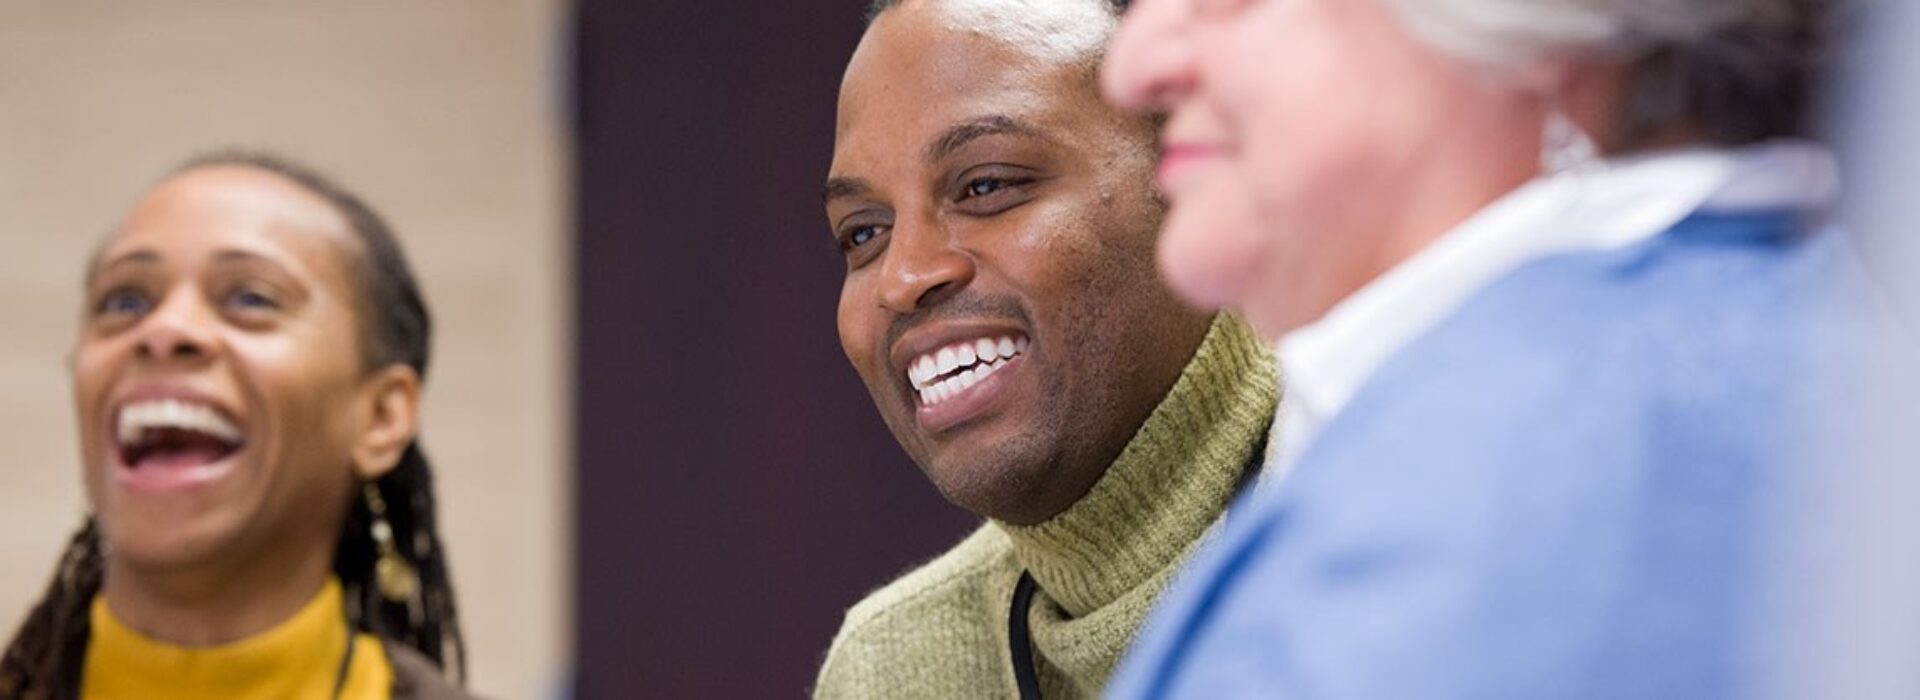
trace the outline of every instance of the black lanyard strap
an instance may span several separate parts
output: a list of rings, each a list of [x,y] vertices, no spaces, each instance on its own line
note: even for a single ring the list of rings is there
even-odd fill
[[[1014,590],[1008,621],[1011,661],[1021,700],[1042,700],[1032,648],[1029,619],[1031,603],[1037,584],[1030,572],[1023,570]],[[1263,467],[1266,438],[1264,433],[1254,446],[1236,487],[1236,495],[1256,481]]]
[[[337,672],[331,697],[335,700],[339,700],[343,695],[350,672],[355,651],[355,644],[357,632],[350,620],[346,624],[347,642],[341,656],[341,661]]]
[[[1034,662],[1028,617],[1032,598],[1037,585],[1030,573],[1023,571],[1014,591],[1009,618],[1009,633],[1011,660],[1016,682],[1021,700],[1042,700]]]

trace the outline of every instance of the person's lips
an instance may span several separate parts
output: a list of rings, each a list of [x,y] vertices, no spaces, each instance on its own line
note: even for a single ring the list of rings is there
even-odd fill
[[[212,482],[232,471],[233,457],[246,447],[247,434],[231,413],[205,397],[175,392],[150,392],[121,402],[112,414],[112,450],[116,481],[140,491],[164,491]]]
[[[1157,173],[1157,183],[1161,191],[1170,195],[1177,193],[1187,181],[1191,180],[1196,172],[1223,159],[1229,153],[1226,148],[1217,144],[1194,142],[1171,142],[1163,147]]]
[[[927,329],[902,339],[893,354],[895,366],[901,367],[921,428],[929,433],[937,433],[986,413],[1023,364],[1031,343],[1029,335],[1021,330],[1001,326],[957,324]]]

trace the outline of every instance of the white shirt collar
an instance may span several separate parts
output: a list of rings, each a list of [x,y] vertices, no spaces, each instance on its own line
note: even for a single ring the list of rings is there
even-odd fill
[[[1458,308],[1472,294],[1532,260],[1564,253],[1621,248],[1652,238],[1696,211],[1826,207],[1838,196],[1838,163],[1827,148],[1807,141],[1778,141],[1737,149],[1691,148],[1600,162],[1577,173],[1536,179],[1499,200],[1336,305],[1319,320],[1285,335],[1276,348],[1283,374],[1284,396],[1273,439],[1280,458],[1273,472],[1283,473],[1322,424],[1340,412],[1358,389],[1386,359]]]

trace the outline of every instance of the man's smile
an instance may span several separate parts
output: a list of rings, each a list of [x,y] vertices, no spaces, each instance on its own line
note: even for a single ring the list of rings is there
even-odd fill
[[[1022,334],[1012,334],[961,341],[922,355],[910,366],[906,373],[922,404],[928,406],[937,405],[963,393],[1025,352],[1030,341]]]
[[[1024,362],[1031,345],[1030,336],[1026,332],[1002,324],[944,323],[918,329],[897,342],[892,355],[910,393],[919,426],[929,434],[936,434],[985,413]]]

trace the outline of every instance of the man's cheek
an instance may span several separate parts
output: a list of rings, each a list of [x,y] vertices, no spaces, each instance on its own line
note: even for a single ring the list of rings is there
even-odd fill
[[[858,370],[864,372],[864,368],[871,353],[871,346],[876,342],[870,338],[870,334],[862,331],[864,325],[854,304],[854,298],[844,291],[837,311],[836,328],[843,352],[851,364]]]

